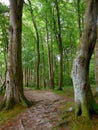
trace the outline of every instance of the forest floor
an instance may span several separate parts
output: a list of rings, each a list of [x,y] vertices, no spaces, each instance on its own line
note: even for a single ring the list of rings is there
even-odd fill
[[[1,122],[0,126],[0,130],[54,130],[69,130],[67,126],[63,126],[65,127],[63,129],[59,127],[58,129],[58,122],[59,122],[61,118],[62,112],[63,106],[64,108],[65,103],[69,102],[73,102],[73,98],[69,98],[69,97],[63,95],[63,96],[56,94],[55,93],[51,91],[41,90],[33,90],[29,88],[26,88],[24,92],[25,92],[25,96],[30,100],[34,102],[35,102],[34,105],[29,108],[28,108],[16,116],[9,120],[5,121],[6,122],[2,124]],[[1,98],[0,98],[1,100],[3,99]],[[62,125],[62,124],[63,123],[59,124]]]
[[[55,92],[48,90],[33,90],[30,88],[25,88],[24,91],[26,97],[30,100],[34,102],[34,106],[33,104],[30,108],[25,108],[21,106],[17,106],[12,110],[10,110],[6,112],[0,112],[0,130],[98,130],[98,115],[93,115],[91,116],[91,120],[86,119],[80,116],[76,120],[73,109],[74,104],[73,97],[73,89],[71,88],[66,89],[63,91],[53,91]],[[2,101],[3,97],[4,96],[0,96],[0,102]],[[98,101],[98,98],[95,99]]]

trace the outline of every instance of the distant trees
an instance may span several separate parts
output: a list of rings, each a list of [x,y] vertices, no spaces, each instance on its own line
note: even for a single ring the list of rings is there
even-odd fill
[[[32,1],[28,0],[29,4],[29,9],[31,14],[32,20],[33,25],[35,30],[36,36],[36,44],[37,56],[36,69],[36,85],[39,90],[39,72],[40,58],[40,47],[39,49],[40,45],[39,47],[40,42],[39,33],[38,29],[35,18],[34,17],[32,6],[31,2]]]
[[[25,97],[23,91],[23,77],[24,79],[24,85],[29,86],[29,85],[36,86],[39,88],[48,86],[53,89],[56,87],[61,91],[64,84],[65,86],[67,83],[71,84],[70,75],[69,77],[73,58],[75,53],[79,37],[82,35],[80,42],[80,45],[77,51],[77,55],[73,63],[72,77],[75,93],[76,115],[81,114],[84,116],[89,117],[89,111],[97,111],[96,103],[94,99],[90,88],[89,79],[89,64],[92,53],[94,49],[96,38],[97,33],[96,32],[96,23],[97,13],[96,9],[98,4],[97,0],[87,0],[87,4],[86,8],[84,30],[82,34],[83,27],[82,23],[83,23],[84,1],[76,0],[72,2],[68,1],[48,0],[43,1],[43,0],[30,1],[25,5],[23,15],[23,34],[22,31],[22,20],[23,0],[10,0],[10,19],[9,38],[9,42],[5,49],[8,48],[7,68],[6,79],[6,90],[4,100],[4,105],[6,109],[9,108],[18,102],[29,104],[28,100]],[[0,15],[1,20],[0,26],[0,30],[2,30],[2,35],[6,38],[1,41],[8,40],[7,39],[5,31],[6,26],[1,21],[4,20],[2,16]],[[23,66],[23,75],[22,72],[22,64]],[[23,39],[21,43],[21,36]],[[0,41],[0,47],[2,45]],[[2,12],[1,7],[0,12]],[[31,26],[33,22],[33,27]],[[22,50],[23,56],[21,53]],[[90,102],[87,101],[90,100]]]
[[[57,39],[59,51],[60,61],[60,66],[59,64],[60,68],[60,72],[59,81],[59,85],[58,89],[61,90],[62,90],[63,86],[63,49],[62,36],[62,32],[61,28],[62,30],[61,24],[61,20],[59,19],[61,19],[60,15],[60,11],[59,2],[56,0],[55,1],[55,3],[57,15],[57,28],[58,26],[57,30],[59,30],[55,33],[57,33],[56,36],[57,34]]]
[[[0,76],[2,80],[2,82],[0,82],[1,85],[2,83],[2,86],[5,81],[6,66],[6,59],[8,47],[8,28],[9,24],[8,26],[9,16],[9,8],[6,6],[0,3]]]
[[[46,86],[50,86],[51,89],[55,88],[55,85],[58,89],[62,89],[62,87],[66,84],[71,84],[71,80],[69,75],[71,70],[72,61],[77,44],[79,36],[78,25],[77,27],[78,17],[78,11],[76,5],[77,5],[76,0],[73,5],[71,2],[65,1],[67,2],[55,0],[54,1],[50,0],[44,0],[46,1],[40,0],[35,1],[33,2],[32,0],[25,4],[24,10],[23,21],[24,30],[23,31],[23,45],[25,45],[25,43],[28,43],[23,50],[23,58],[26,52],[27,59],[24,60],[24,57],[23,59],[23,65],[25,69],[25,65],[29,67],[30,71],[32,71],[33,86],[37,86],[41,87],[43,83],[42,83],[44,78]],[[44,58],[44,64],[45,64],[43,69],[42,71],[43,61],[43,56]],[[32,57],[28,56],[30,52],[32,53]],[[38,83],[39,81],[39,85],[33,85],[37,82]],[[34,25],[31,29],[32,24],[32,20]],[[24,28],[28,26],[29,30]],[[27,38],[27,34],[28,36],[31,38]],[[43,71],[45,75],[43,77]],[[31,17],[30,12],[30,10],[32,15]],[[27,63],[32,63],[30,67],[30,64]],[[80,5],[84,3],[81,3],[80,1]],[[43,53],[43,49],[44,51],[46,53]],[[74,11],[70,11],[73,10],[74,8]],[[26,34],[26,29],[27,31],[27,33]],[[81,8],[80,11],[81,13]],[[40,65],[39,63],[40,60]]]
[[[75,103],[75,110],[76,116],[81,115],[87,118],[89,118],[89,116],[90,112],[94,113],[98,113],[98,105],[96,103],[91,90],[89,80],[89,66],[91,57],[94,50],[95,42],[96,44],[97,34],[97,25],[98,11],[97,9],[98,5],[98,1],[96,0],[87,0],[86,3],[85,19],[84,22],[84,30],[82,34],[81,41],[80,39],[80,44],[77,51],[76,56],[73,63],[72,74],[72,78],[74,87]]]
[[[83,30],[82,29],[83,25],[82,25],[85,1],[85,0],[81,1],[77,0],[70,2],[72,1],[44,0],[46,1],[41,0],[37,0],[35,1],[31,0],[26,2],[24,5],[23,14],[23,22],[22,27],[23,25],[22,38],[22,52],[23,78],[24,86],[32,86],[40,88],[44,86],[48,86],[53,89],[55,88],[62,89],[63,86],[72,84],[70,76],[71,66],[72,66],[72,62],[76,49],[79,37],[79,32]],[[33,27],[32,25],[33,22]]]

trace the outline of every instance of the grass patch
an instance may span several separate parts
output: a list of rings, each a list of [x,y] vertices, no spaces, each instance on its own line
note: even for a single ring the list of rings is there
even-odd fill
[[[73,122],[73,126],[72,130],[98,130],[98,119],[96,119],[88,120],[83,117],[79,117],[74,121]]]
[[[67,101],[64,105],[62,109],[62,114],[59,121],[57,125],[53,130],[64,130],[68,129],[73,130],[98,130],[98,115],[94,115],[90,116],[93,117],[89,120],[81,116],[80,116],[76,118],[75,117],[75,113],[74,111],[70,112],[70,108],[74,107],[74,101]],[[67,98],[73,97],[74,93],[73,95],[73,88],[65,88],[63,91],[59,91],[55,90],[55,93],[60,95],[64,95],[68,97]],[[93,86],[92,89],[93,93],[95,93],[95,89]],[[69,112],[67,111],[68,109],[69,111]],[[97,99],[98,101],[98,98],[96,98]]]
[[[59,95],[64,96],[70,97],[70,98],[74,96],[74,92],[72,87],[68,87],[70,88],[65,88],[61,91],[60,91],[56,89],[55,88],[54,92]]]
[[[72,101],[68,101],[70,102],[66,102],[63,107],[62,110],[65,111],[72,107],[74,107],[74,102]]]
[[[92,118],[94,119],[89,120],[81,116],[80,116],[76,118],[75,119],[75,115],[74,112],[67,112],[63,114],[62,118],[58,123],[58,124],[55,128],[54,130],[60,130],[58,129],[63,130],[67,130],[65,129],[74,130],[98,130],[98,117],[96,118]],[[69,105],[68,103],[68,105],[67,108]]]
[[[31,86],[27,87],[23,87],[26,89],[30,89],[29,88],[32,90],[39,91],[40,90],[51,91],[61,96],[63,96],[72,97],[73,99],[74,94],[74,90],[72,86],[67,86],[63,87],[63,90],[58,90],[58,88],[56,86],[55,89],[51,89],[48,85],[46,88],[39,88],[38,90],[38,88],[34,86],[35,87],[29,87]]]
[[[21,105],[17,105],[19,104],[15,105],[15,107],[14,108],[10,110],[2,111],[0,113],[0,125],[3,125],[7,123],[7,121],[8,121],[19,114],[19,113],[23,112],[26,108]]]

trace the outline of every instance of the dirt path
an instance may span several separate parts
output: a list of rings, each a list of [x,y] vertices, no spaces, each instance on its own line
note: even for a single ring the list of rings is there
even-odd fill
[[[6,125],[7,126],[4,126],[0,127],[0,130],[52,130],[53,126],[55,126],[59,119],[59,117],[61,113],[61,109],[64,104],[67,100],[66,98],[59,96],[50,91],[43,91],[41,90],[37,91],[33,91],[30,89],[26,89],[25,92],[26,97],[30,100],[35,101],[36,103],[35,105],[27,109],[26,110],[26,111],[20,114],[16,117],[9,121]]]

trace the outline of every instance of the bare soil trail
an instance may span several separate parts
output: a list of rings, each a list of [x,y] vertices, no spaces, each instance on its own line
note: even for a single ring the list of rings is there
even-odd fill
[[[31,89],[25,89],[24,91],[26,96],[28,99],[33,101],[36,102],[35,105],[31,107],[26,109],[26,110],[15,117],[9,121],[7,122],[5,126],[0,126],[0,130],[52,130],[55,125],[56,125],[59,120],[62,110],[63,109],[61,109],[66,102],[71,101],[73,100],[64,96],[60,96],[56,94],[55,94],[51,91],[40,90],[36,91]],[[63,129],[66,130],[68,129]]]

